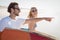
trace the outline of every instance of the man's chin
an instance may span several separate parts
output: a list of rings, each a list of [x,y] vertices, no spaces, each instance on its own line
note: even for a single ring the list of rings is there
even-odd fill
[[[20,15],[15,15],[18,16]]]
[[[19,14],[14,14],[17,16],[19,16]]]

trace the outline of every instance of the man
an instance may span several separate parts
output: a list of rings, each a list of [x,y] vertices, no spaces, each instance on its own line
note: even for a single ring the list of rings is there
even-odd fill
[[[20,30],[22,24],[24,24],[32,22],[37,22],[43,20],[51,21],[51,18],[40,18],[28,19],[22,19],[18,18],[20,19],[16,18],[16,16],[19,16],[19,12],[21,12],[19,7],[18,4],[19,3],[13,2],[9,4],[11,5],[8,6],[8,12],[11,14],[9,16],[2,19],[1,18],[0,27],[0,32],[2,32],[5,28],[12,29],[19,29]]]

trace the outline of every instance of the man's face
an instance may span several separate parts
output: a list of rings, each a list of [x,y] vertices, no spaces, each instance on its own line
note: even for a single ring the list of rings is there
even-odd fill
[[[17,4],[16,6],[15,4],[13,11],[14,9],[14,13],[13,14],[17,16],[19,16],[20,9]]]

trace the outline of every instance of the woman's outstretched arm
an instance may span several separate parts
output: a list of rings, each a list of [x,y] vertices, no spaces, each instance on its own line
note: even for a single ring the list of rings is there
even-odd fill
[[[43,18],[36,18],[30,19],[26,19],[25,23],[36,22],[40,21],[45,20],[50,22],[52,19],[53,18],[45,17]]]

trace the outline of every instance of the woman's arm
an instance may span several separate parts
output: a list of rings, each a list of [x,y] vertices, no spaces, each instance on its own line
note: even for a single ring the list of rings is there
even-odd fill
[[[25,23],[36,22],[40,21],[45,20],[50,22],[52,18],[46,17],[48,18],[36,18],[30,19],[26,19]]]

